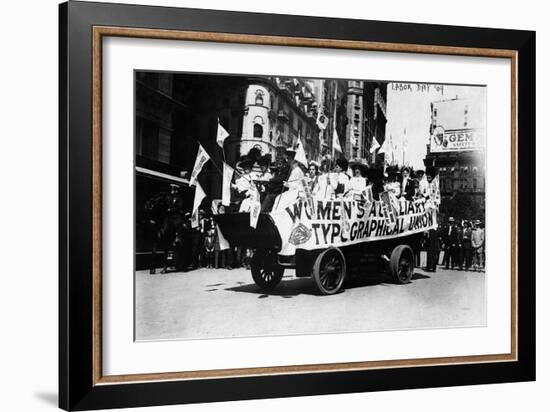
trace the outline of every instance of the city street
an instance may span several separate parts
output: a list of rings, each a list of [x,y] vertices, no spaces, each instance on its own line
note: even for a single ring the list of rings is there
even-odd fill
[[[218,337],[281,335],[340,332],[475,326],[485,326],[485,273],[440,269],[434,273],[416,269],[411,283],[404,285],[391,284],[384,278],[370,278],[348,285],[343,292],[332,296],[320,296],[311,278],[295,278],[293,269],[286,270],[282,281],[271,294],[266,294],[254,284],[249,271],[243,268],[231,270],[202,268],[194,271],[151,275],[146,271],[136,272],[136,336],[137,340],[162,339],[194,339]]]

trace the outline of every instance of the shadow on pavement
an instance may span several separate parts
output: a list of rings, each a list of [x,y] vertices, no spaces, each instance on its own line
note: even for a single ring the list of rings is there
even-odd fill
[[[311,278],[297,278],[286,280],[284,279],[271,291],[267,293],[254,283],[241,285],[239,286],[227,288],[225,290],[237,292],[251,293],[261,295],[257,298],[265,298],[271,296],[278,296],[286,298],[291,298],[300,294],[313,295],[319,295],[319,294]]]
[[[224,290],[239,292],[258,294],[258,298],[262,299],[270,296],[278,296],[286,298],[290,298],[301,294],[317,296],[324,296],[316,288],[314,280],[310,277],[300,278],[293,278],[290,276],[285,276],[281,282],[271,291],[267,293],[254,283],[227,288]],[[358,276],[347,280],[344,284],[341,293],[349,289],[353,289],[361,287],[378,286],[388,286],[392,285],[387,276],[382,274],[376,275],[369,274],[364,276]],[[428,276],[416,273],[412,277],[413,280],[431,278]]]

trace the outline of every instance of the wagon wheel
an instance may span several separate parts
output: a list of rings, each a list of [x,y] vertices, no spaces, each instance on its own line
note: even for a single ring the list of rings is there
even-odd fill
[[[392,252],[389,264],[390,272],[395,282],[399,284],[405,284],[410,282],[414,271],[414,255],[410,246],[406,245],[398,245]]]
[[[320,292],[325,295],[331,295],[337,293],[341,288],[345,278],[346,272],[346,265],[345,258],[341,250],[335,247],[330,247],[317,256],[313,268],[313,278]]]
[[[277,259],[277,254],[273,250],[257,249],[254,253],[251,262],[251,271],[254,282],[261,288],[266,291],[270,291],[279,283],[283,276],[284,271],[284,267],[278,264]]]

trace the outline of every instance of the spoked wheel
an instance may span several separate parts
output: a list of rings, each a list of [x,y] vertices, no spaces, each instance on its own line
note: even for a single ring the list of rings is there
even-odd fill
[[[313,268],[313,278],[320,292],[325,295],[331,295],[337,293],[341,288],[345,278],[346,272],[346,267],[345,258],[341,250],[335,247],[330,247],[321,253],[316,259]]]
[[[393,251],[391,255],[390,263],[389,263],[391,275],[396,283],[401,284],[409,283],[412,277],[414,270],[414,255],[410,246],[406,245],[398,245]]]
[[[259,249],[255,251],[251,261],[251,271],[254,282],[265,291],[270,291],[279,283],[283,276],[284,271],[284,267],[278,264],[277,259],[277,255],[276,251]]]

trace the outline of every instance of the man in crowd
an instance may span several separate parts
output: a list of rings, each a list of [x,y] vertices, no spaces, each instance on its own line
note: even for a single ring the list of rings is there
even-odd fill
[[[476,219],[475,223],[475,227],[472,233],[472,240],[473,262],[474,270],[476,271],[480,270],[481,271],[484,267],[483,254],[485,239],[484,229],[481,228],[481,221]]]
[[[454,218],[449,216],[448,223],[446,226],[442,228],[441,239],[444,249],[444,253],[443,264],[445,267],[445,269],[449,269],[449,264],[453,270],[456,264],[457,266],[458,254],[458,248],[460,247],[459,240],[459,231]]]
[[[427,271],[435,272],[439,258],[440,248],[440,240],[436,229],[430,229],[428,234],[427,249]],[[419,195],[423,197],[427,200],[429,199],[435,207],[439,207],[439,199],[436,199],[438,189],[434,180],[437,174],[437,169],[434,167],[428,167],[426,171],[425,181],[428,187],[424,190],[419,190]]]
[[[183,231],[183,206],[184,202],[178,184],[170,184],[170,193],[162,192],[152,198],[144,205],[150,221],[151,227],[157,228],[154,239],[150,270],[150,274],[156,274],[155,262],[156,258],[156,251],[159,245],[164,245],[167,251],[164,256],[163,269],[161,273],[166,273],[168,267],[174,267],[179,268],[182,262],[181,251]],[[160,227],[156,225],[159,219],[162,221]]]
[[[472,236],[473,232],[471,226],[471,222],[466,220],[464,224],[462,243],[463,254],[464,262],[463,260],[465,270],[470,270],[472,263]]]

